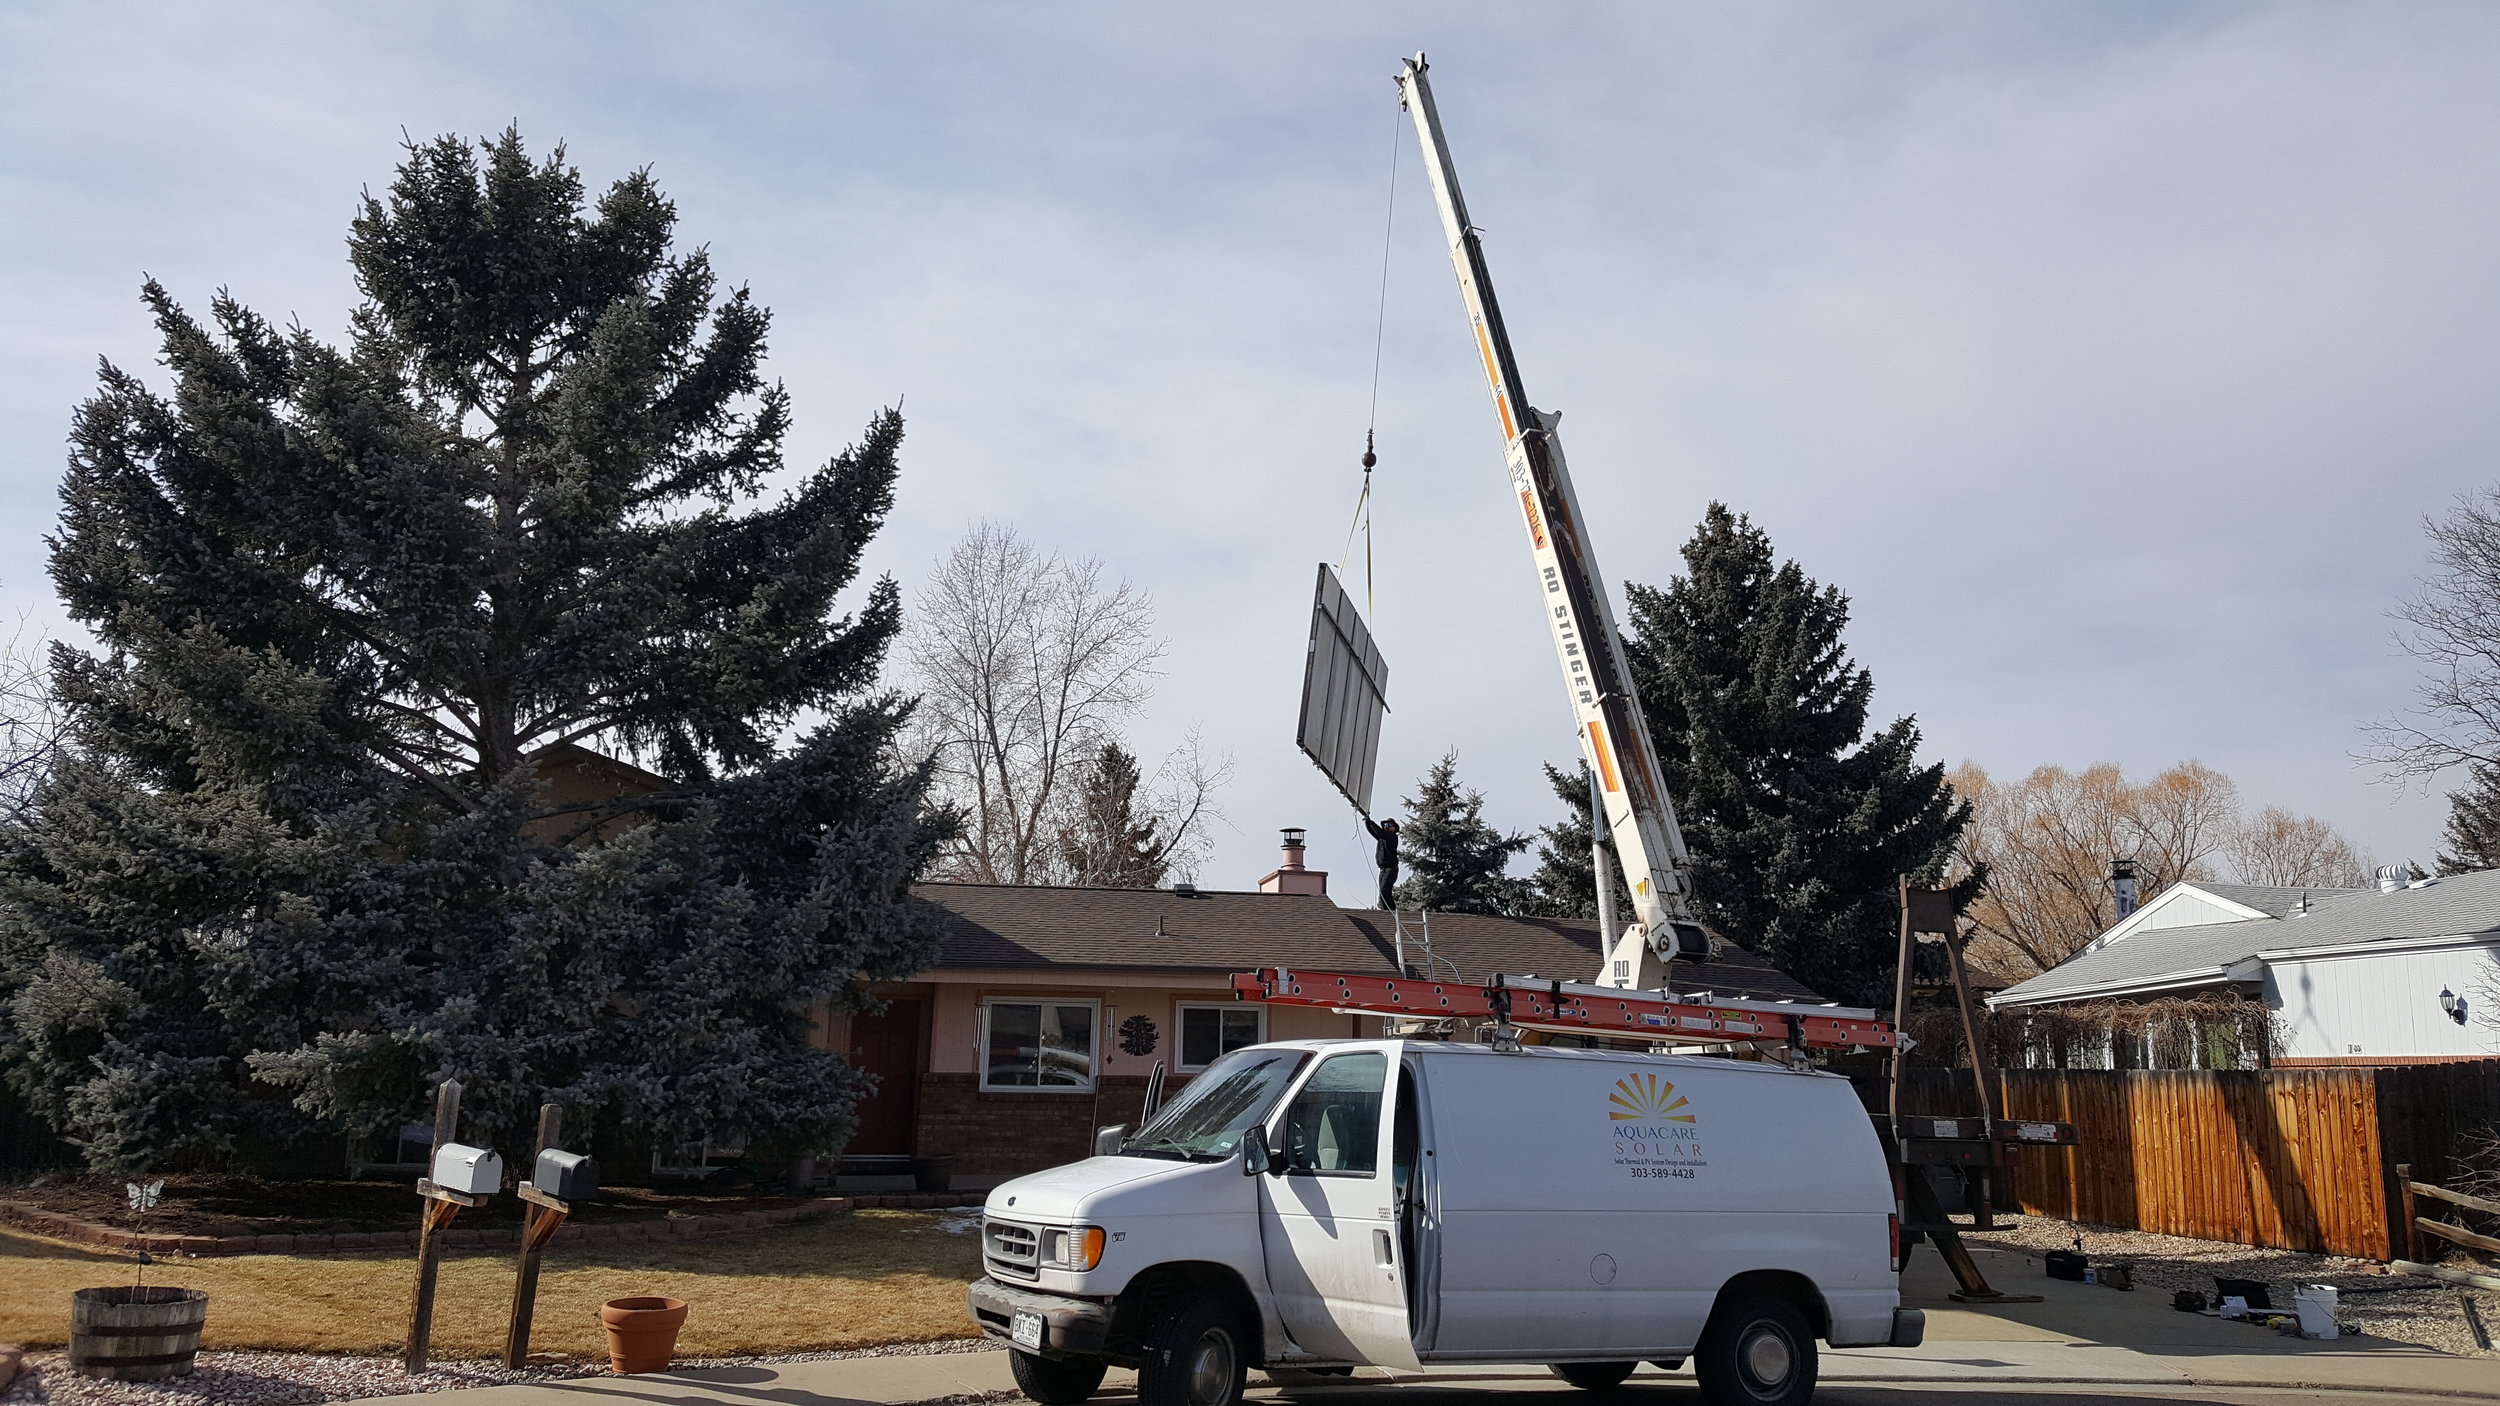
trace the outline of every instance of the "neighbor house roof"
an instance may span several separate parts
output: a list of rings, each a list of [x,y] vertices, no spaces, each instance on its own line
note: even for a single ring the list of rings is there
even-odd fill
[[[2376,889],[2287,889],[2196,883],[2192,887],[2274,915],[2198,925],[2148,928],[2096,945],[1990,999],[1992,1005],[2040,1004],[2058,1001],[2159,994],[2256,979],[2257,971],[2245,966],[2263,952],[2389,943],[2500,932],[2500,869],[2446,877],[2426,885],[2383,892]],[[2298,910],[2303,895],[2311,902],[2305,915]]]
[[[1054,887],[935,883],[915,886],[913,895],[942,911],[940,969],[1076,969],[1235,972],[1271,965],[1396,976],[1396,924],[1391,914],[1379,910],[1341,909],[1325,896],[1198,890]],[[1495,974],[1534,975],[1588,982],[1602,965],[1596,924],[1583,920],[1435,913],[1428,918],[1432,953],[1457,968],[1461,980],[1476,982]],[[1708,990],[1723,996],[1818,1001],[1823,998],[1734,944],[1724,944],[1722,961],[1673,969],[1679,990]],[[1410,950],[1409,962],[1421,971],[1420,953]]]
[[[2231,884],[2199,880],[2187,884],[2190,889],[2256,910],[2276,918],[2289,917],[2303,898],[2310,900],[2313,908],[2331,897],[2365,893],[2376,894],[2376,889],[2321,887],[2292,887]]]

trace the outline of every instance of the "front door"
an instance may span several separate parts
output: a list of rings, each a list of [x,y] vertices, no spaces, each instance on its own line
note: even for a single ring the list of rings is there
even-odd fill
[[[1269,1145],[1283,1152],[1288,1168],[1282,1175],[1260,1176],[1266,1268],[1280,1318],[1296,1345],[1323,1358],[1391,1366],[1418,1366],[1410,1333],[1399,1219],[1389,1156],[1392,1120],[1391,1059],[1385,1051],[1334,1053],[1316,1066],[1270,1132]]]
[[[922,1001],[894,1000],[881,1013],[853,1015],[850,1022],[850,1061],[853,1067],[878,1077],[876,1093],[856,1106],[857,1130],[844,1151],[851,1156],[908,1156],[915,1153],[916,1085],[919,1068]]]

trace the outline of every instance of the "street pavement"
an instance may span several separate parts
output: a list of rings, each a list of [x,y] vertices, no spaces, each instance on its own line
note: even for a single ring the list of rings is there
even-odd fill
[[[2241,1323],[2176,1312],[2159,1290],[2126,1292],[2048,1279],[2021,1255],[1982,1251],[1975,1255],[1997,1289],[2043,1295],[2042,1304],[1967,1306],[1947,1297],[1951,1284],[1932,1252],[1921,1252],[1904,1280],[1905,1301],[1928,1312],[1928,1338],[1921,1348],[1824,1350],[1816,1401],[1824,1406],[1899,1406],[1932,1399],[1967,1406],[2033,1401],[2089,1406],[2184,1402],[2386,1406],[2391,1400],[2500,1399],[2500,1356],[2460,1357],[2378,1339],[2300,1340]],[[896,1406],[1012,1395],[1014,1388],[1003,1350],[695,1369],[652,1375],[482,1388],[457,1393],[457,1406]],[[1317,1406],[1464,1406],[1500,1392],[1503,1406],[1590,1406],[1593,1398],[1538,1369],[1465,1367],[1399,1374],[1366,1369],[1350,1379],[1298,1379],[1282,1385],[1253,1373],[1251,1400]],[[1645,1365],[1611,1400],[1625,1406],[1685,1406],[1698,1400],[1689,1365],[1673,1373]],[[1133,1400],[1133,1374],[1114,1371],[1095,1400],[1114,1406]],[[380,1399],[368,1406],[453,1406],[448,1394]]]

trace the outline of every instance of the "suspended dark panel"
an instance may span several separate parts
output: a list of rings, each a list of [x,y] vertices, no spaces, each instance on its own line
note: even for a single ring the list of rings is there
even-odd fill
[[[1381,720],[1386,711],[1386,666],[1366,626],[1333,570],[1323,562],[1318,570],[1296,742],[1361,813],[1370,815]]]

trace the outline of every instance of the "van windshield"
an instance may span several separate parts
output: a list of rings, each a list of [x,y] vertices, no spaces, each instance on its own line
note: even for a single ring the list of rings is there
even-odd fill
[[[1228,1053],[1192,1079],[1156,1117],[1121,1145],[1120,1154],[1193,1160],[1220,1160],[1233,1154],[1246,1130],[1264,1120],[1309,1053],[1303,1051],[1253,1047]]]

